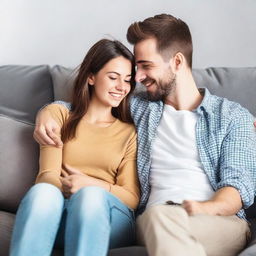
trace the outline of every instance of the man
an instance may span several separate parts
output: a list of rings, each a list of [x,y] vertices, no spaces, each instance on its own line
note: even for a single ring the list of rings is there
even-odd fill
[[[211,95],[208,90],[198,90],[192,75],[192,41],[189,29],[186,23],[170,15],[161,14],[133,24],[128,28],[127,37],[128,41],[133,44],[137,68],[136,81],[141,83],[146,87],[147,93],[141,93],[133,98],[131,102],[131,111],[138,133],[138,170],[141,186],[141,199],[137,221],[139,241],[146,246],[150,256],[203,256],[207,255],[226,256],[233,256],[238,254],[244,247],[248,238],[249,229],[244,210],[252,204],[255,196],[256,146],[256,137],[252,123],[253,119],[249,112],[236,103]],[[37,127],[35,131],[35,138],[41,143],[61,143],[59,138],[55,136],[54,130],[59,129],[47,114],[42,112],[37,121]]]

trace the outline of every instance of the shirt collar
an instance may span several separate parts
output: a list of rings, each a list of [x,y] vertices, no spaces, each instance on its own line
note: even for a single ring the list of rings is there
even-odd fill
[[[196,112],[199,114],[200,114],[204,111],[209,113],[213,112],[211,99],[212,97],[210,96],[212,96],[208,89],[206,88],[199,88],[199,91],[202,96],[203,94],[203,99],[199,106],[196,108]]]

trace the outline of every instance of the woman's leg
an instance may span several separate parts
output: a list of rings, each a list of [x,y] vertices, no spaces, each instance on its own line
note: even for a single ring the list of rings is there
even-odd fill
[[[50,255],[52,250],[62,214],[64,201],[64,198],[60,190],[56,187],[50,184],[45,183],[41,183],[35,185],[30,189],[21,202],[17,213],[13,231],[10,252],[11,256],[19,256],[29,255],[46,256]]]
[[[110,193],[99,187],[87,187],[81,189],[70,198],[67,208],[67,216],[65,240],[65,256],[78,256],[82,255],[93,256],[106,256],[109,248],[110,236],[111,238],[111,246],[128,245],[134,238],[134,226],[133,213],[118,199]]]
[[[109,249],[130,246],[135,244],[135,221],[134,212],[123,203],[117,198],[114,195],[112,199],[111,197],[111,224],[110,222],[111,228],[110,240]]]

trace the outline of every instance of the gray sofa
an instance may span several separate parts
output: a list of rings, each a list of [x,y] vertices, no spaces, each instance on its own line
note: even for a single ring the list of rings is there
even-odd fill
[[[0,69],[0,256],[7,256],[10,242],[11,234],[15,217],[15,213],[22,198],[28,189],[33,185],[38,169],[38,146],[32,137],[36,112],[45,104],[57,100],[68,100],[70,96],[70,92],[74,73],[69,69],[60,66],[50,67],[45,65],[39,66],[23,66],[1,66]],[[245,107],[256,117],[256,68],[210,68],[203,70],[194,70],[194,77],[199,87],[206,87],[213,93],[238,102]],[[147,256],[145,248],[137,246],[127,248],[122,248],[110,250],[109,255],[114,256]],[[256,236],[253,231],[252,239],[249,245],[239,256],[243,256],[256,255]],[[252,206],[246,211],[252,223],[252,230],[256,230],[256,211],[256,207]],[[53,255],[62,255],[61,251],[55,250]]]

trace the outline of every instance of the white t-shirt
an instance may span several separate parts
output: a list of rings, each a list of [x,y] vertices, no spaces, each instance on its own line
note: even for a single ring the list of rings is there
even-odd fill
[[[152,160],[150,178],[151,191],[147,206],[166,203],[166,201],[170,200],[176,203],[182,203],[183,200],[194,200],[201,201],[208,200],[213,196],[214,191],[211,185],[200,161],[196,141],[196,136],[195,131],[196,127],[196,123],[199,117],[197,113],[192,111],[182,110],[178,111],[171,106],[165,104],[163,114],[159,125],[157,129],[157,133],[153,143],[151,156]]]

